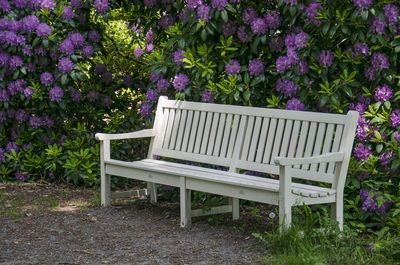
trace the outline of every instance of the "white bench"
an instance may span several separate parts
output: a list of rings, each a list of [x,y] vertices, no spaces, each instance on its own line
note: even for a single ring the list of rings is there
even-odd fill
[[[191,211],[191,190],[206,192],[230,197],[231,205],[213,209],[209,213],[232,211],[233,219],[239,218],[239,199],[255,201],[279,206],[279,221],[283,228],[291,225],[291,208],[296,205],[331,204],[331,216],[338,221],[341,230],[343,226],[343,191],[359,113],[350,111],[345,115],[225,105],[169,100],[165,97],[160,97],[158,104],[153,128],[124,134],[96,134],[96,139],[100,140],[101,154],[101,202],[104,207],[110,205],[110,174],[145,181],[152,184],[151,194],[152,200],[156,200],[156,183],[180,188],[181,227],[191,224],[191,217],[201,215],[199,211]],[[148,159],[132,162],[119,161],[110,158],[110,140],[139,138],[151,137]],[[226,172],[214,169],[160,160],[156,160],[156,156],[204,164],[216,165],[228,168]],[[270,176],[279,175],[279,179],[251,176],[242,173],[247,170],[266,173]],[[302,184],[294,182],[300,179],[308,182]]]

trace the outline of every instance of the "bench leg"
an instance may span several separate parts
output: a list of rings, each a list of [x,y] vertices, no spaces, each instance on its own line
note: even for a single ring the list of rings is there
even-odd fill
[[[180,181],[180,209],[181,223],[181,227],[185,227],[191,224],[191,190],[186,189],[186,178],[181,176]]]
[[[105,207],[109,206],[111,205],[110,200],[110,175],[105,174],[105,173],[102,169],[101,174],[101,205]]]
[[[291,205],[289,204],[285,204],[285,202],[280,201],[279,204],[279,220],[280,228],[281,232],[285,229],[289,228],[291,226],[292,212]]]
[[[149,192],[150,196],[151,202],[156,203],[157,201],[157,184],[149,182],[147,184],[147,188]]]
[[[232,220],[238,220],[240,216],[239,205],[239,199],[237,198],[230,198],[230,203],[232,206]]]
[[[343,201],[336,201],[336,203],[332,203],[331,206],[331,218],[337,221],[339,226],[340,231],[343,231]]]

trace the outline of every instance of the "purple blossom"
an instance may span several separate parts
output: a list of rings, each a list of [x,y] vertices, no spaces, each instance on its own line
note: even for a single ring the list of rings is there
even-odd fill
[[[146,52],[150,53],[151,52],[154,50],[154,45],[151,43],[147,44],[146,45]]]
[[[373,67],[372,66],[367,68],[364,71],[364,75],[368,80],[373,81],[375,80],[375,71]]]
[[[307,33],[301,32],[295,35],[295,39],[294,43],[297,49],[299,49],[303,48],[307,46],[307,43],[309,36]]]
[[[370,176],[370,172],[363,172],[358,175],[357,176],[358,180],[362,181],[366,179]]]
[[[62,19],[69,20],[73,19],[75,14],[72,8],[68,6],[64,6],[63,14],[61,16]]]
[[[378,17],[374,16],[371,22],[369,29],[370,32],[374,32],[377,33],[381,35],[384,31],[386,25],[385,21],[384,21]]]
[[[183,54],[183,51],[185,51],[181,49],[179,50],[174,52],[173,57],[174,55],[174,61],[178,66],[183,64],[183,62],[181,60],[185,58]]]
[[[306,59],[302,59],[304,60],[300,61],[299,66],[299,75],[304,75],[308,73],[309,71],[309,69]]]
[[[53,10],[54,10],[55,6],[55,3],[51,0],[42,0],[41,3],[41,9],[46,10],[46,9]]]
[[[356,135],[359,141],[364,142],[368,141],[371,137],[372,136],[370,133],[371,128],[364,117],[360,116],[358,122],[356,130]]]
[[[32,56],[32,46],[30,45],[26,45],[26,46],[22,48],[22,51],[23,55],[28,56]]]
[[[375,91],[374,98],[376,101],[384,103],[384,102],[389,100],[392,97],[393,93],[392,89],[389,86],[385,84],[382,86],[378,86]]]
[[[94,3],[94,5],[97,11],[102,14],[105,14],[109,9],[110,8],[108,0],[95,0]]]
[[[12,154],[12,150],[14,150],[16,154],[17,153],[18,153],[20,149],[18,145],[14,142],[8,142],[7,146],[6,144],[6,149],[7,153]]]
[[[399,15],[399,11],[397,7],[395,5],[391,4],[386,4],[383,8],[386,20],[387,21],[389,26],[391,26],[395,24],[398,20]]]
[[[214,97],[212,93],[210,92],[212,91],[203,91],[201,99],[202,99],[202,102],[213,103],[214,101]]]
[[[5,111],[0,111],[0,122],[4,122],[7,118],[7,116]]]
[[[82,48],[84,46],[85,42],[85,40],[82,34],[75,32],[68,34],[68,40],[69,38],[72,42],[75,48]]]
[[[9,2],[6,0],[0,0],[0,9],[2,9],[5,13],[9,13],[11,10],[11,8]]]
[[[97,91],[92,91],[94,90],[90,91],[86,96],[87,98],[90,102],[94,102],[94,101],[99,99],[99,97],[100,93]]]
[[[95,43],[99,42],[100,38],[100,37],[99,33],[95,30],[91,30],[90,32],[89,30],[88,36],[88,40]]]
[[[296,94],[298,89],[296,85],[294,82],[285,78],[281,79],[279,79],[276,84],[276,90],[281,93],[288,97],[294,97]]]
[[[265,23],[267,27],[271,29],[275,29],[279,27],[281,22],[281,17],[279,12],[277,11],[275,11],[269,10],[265,16],[264,17]]]
[[[285,3],[290,5],[293,6],[297,5],[297,0],[284,0]]]
[[[252,32],[256,35],[261,35],[265,34],[268,28],[267,29],[267,24],[265,20],[266,19],[260,18],[256,18],[251,22],[251,26]]]
[[[50,26],[44,23],[41,23],[37,26],[36,31],[38,37],[43,39],[48,37],[49,34],[51,34],[51,30]]]
[[[40,127],[40,126],[44,125],[42,119],[40,117],[36,116],[31,116],[33,117],[30,117],[29,121],[29,125],[33,128],[35,129]]]
[[[222,23],[222,32],[224,37],[228,37],[234,35],[236,31],[236,23],[233,21],[229,21],[225,23]]]
[[[264,68],[264,64],[261,60],[257,59],[252,59],[254,60],[250,61],[248,68],[250,75],[255,76],[257,76],[264,72],[265,66]]]
[[[274,52],[281,52],[283,48],[284,42],[283,38],[279,37],[275,38],[271,38],[269,42],[269,48]]]
[[[29,15],[23,19],[23,29],[29,33],[34,32],[37,27],[39,26],[40,22],[40,20],[34,15]]]
[[[1,52],[0,50],[0,65],[4,67],[8,66],[9,58],[10,60],[10,55],[8,53],[4,52]]]
[[[28,99],[32,98],[31,97],[35,92],[32,88],[28,87],[26,87],[24,91],[24,96]]]
[[[390,116],[390,122],[393,127],[396,128],[400,127],[400,109],[397,109],[393,111]]]
[[[150,75],[150,79],[153,83],[157,82],[160,78],[164,77],[163,76],[162,72],[157,72],[159,73],[154,72],[151,72]]]
[[[385,166],[390,164],[390,159],[393,155],[393,150],[390,151],[386,154],[382,153],[379,160],[382,166]]]
[[[238,28],[238,30],[237,34],[239,39],[242,43],[246,43],[249,42],[249,35],[246,31],[245,26],[242,26]]]
[[[105,108],[107,108],[111,106],[112,104],[112,100],[110,96],[106,95],[102,98],[101,103],[101,105]]]
[[[248,7],[250,8],[245,9],[242,14],[242,19],[245,24],[250,25],[255,18],[257,18],[258,14],[256,10],[254,8]]]
[[[54,79],[53,75],[49,72],[43,72],[40,77],[40,80],[42,84],[46,86],[50,86],[54,83]]]
[[[202,1],[203,0],[188,0],[186,1],[187,3],[188,8],[193,9],[194,9],[199,6],[203,4]]]
[[[70,88],[70,95],[73,101],[75,102],[79,102],[81,100],[82,96],[81,92],[80,92],[77,90],[73,88]]]
[[[36,46],[34,50],[34,52],[36,55],[40,55],[45,56],[47,52],[45,48],[44,47],[40,45],[41,46]]]
[[[17,170],[15,173],[15,177],[17,180],[24,181],[28,180],[30,178],[30,174],[21,170]]]
[[[384,69],[388,69],[390,65],[388,59],[385,54],[381,53],[375,53],[372,55],[371,64],[375,71],[379,71]]]
[[[229,64],[226,64],[225,67],[226,74],[231,75],[239,74],[240,70],[240,65],[238,61],[233,59],[232,59]]]
[[[173,82],[173,85],[177,92],[178,91],[183,91],[190,82],[189,78],[184,74],[182,73],[177,73],[179,74],[175,75]]]
[[[400,133],[399,132],[395,132],[394,135],[394,140],[399,142],[400,140]]]
[[[304,111],[305,109],[305,105],[299,99],[293,98],[287,102],[286,107],[287,110],[291,110]]]
[[[154,34],[152,30],[150,29],[146,34],[146,40],[148,43],[152,43],[154,40]]]
[[[9,65],[10,69],[15,70],[19,67],[20,67],[24,64],[23,63],[22,59],[18,56],[11,56],[9,60]]]
[[[157,94],[156,90],[152,89],[149,89],[146,94],[146,101],[149,102],[155,102],[157,101],[158,93]]]
[[[352,103],[349,106],[349,110],[355,110],[359,112],[361,116],[362,115],[363,115],[366,109],[367,109],[367,105],[362,103],[356,103],[358,104]]]
[[[157,84],[157,88],[160,93],[166,92],[168,89],[170,85],[170,82],[169,84],[168,80],[161,78],[162,79],[158,80]]]
[[[288,34],[285,39],[285,46],[289,49],[295,49],[296,47],[296,34],[294,33],[290,33],[292,34]]]
[[[373,0],[353,0],[354,5],[360,9],[360,10],[364,9],[368,9],[372,4]]]
[[[83,4],[81,0],[71,0],[71,6],[76,9],[82,8],[83,6]]]
[[[68,58],[66,57],[64,57],[60,59],[58,63],[58,70],[62,73],[67,73],[73,70],[74,65],[72,61]]]
[[[294,49],[288,49],[287,52],[288,64],[289,62],[290,66],[297,65],[299,62],[299,58],[297,54]]]
[[[93,46],[89,45],[88,45],[84,47],[83,46],[82,53],[82,54],[84,58],[88,58],[92,56],[94,52]]]
[[[0,148],[0,161],[3,161],[5,159],[4,150],[3,148]]]
[[[364,55],[368,55],[369,51],[369,48],[367,44],[363,43],[356,43],[354,46],[354,56],[359,56],[363,54]]]
[[[69,39],[65,39],[60,45],[60,49],[61,53],[67,54],[69,55],[73,53],[74,53],[74,47],[73,42]]]
[[[32,9],[39,10],[41,4],[41,0],[30,0],[29,3],[29,5]]]
[[[143,1],[145,6],[150,9],[157,4],[157,0],[145,0]]]
[[[210,12],[211,8],[210,6],[206,4],[203,4],[199,6],[197,10],[197,16],[200,20],[209,21],[211,18]]]
[[[22,123],[28,120],[29,118],[29,112],[23,109],[20,109],[16,111],[15,118],[19,123]]]
[[[139,47],[138,47],[134,49],[134,53],[135,57],[139,57],[143,54],[143,50]]]
[[[225,8],[227,4],[227,0],[211,0],[211,4],[212,8],[214,8],[221,11],[222,10]]]
[[[113,81],[113,77],[111,72],[106,72],[102,74],[101,73],[101,77],[102,81],[106,84],[110,84]]]
[[[8,102],[10,100],[10,96],[7,90],[5,89],[0,89],[0,102]]]
[[[10,20],[12,21],[8,21],[7,26],[8,30],[10,31],[17,32],[23,29],[23,23],[22,21],[14,20]]]
[[[152,111],[148,103],[144,102],[146,103],[141,104],[140,109],[140,113],[144,119],[145,118],[148,117],[151,113]]]
[[[290,68],[290,61],[288,57],[286,56],[281,56],[277,58],[276,62],[276,66],[277,72],[284,74],[285,70]]]
[[[320,26],[322,23],[322,21],[316,19],[319,10],[324,10],[320,3],[313,1],[312,1],[309,6],[309,7],[306,8],[305,11],[307,18],[314,24],[318,26]]]
[[[329,50],[322,50],[319,56],[319,62],[320,64],[328,67],[332,65],[334,58],[334,57],[333,53]]]
[[[372,151],[369,150],[367,146],[363,144],[359,144],[358,146],[354,148],[354,156],[360,161],[362,161],[368,159],[371,154],[372,156]]]
[[[174,25],[175,24],[175,20],[173,16],[168,14],[166,14],[161,17],[159,21],[159,25],[164,29],[168,29],[169,27]]]
[[[49,92],[49,97],[51,101],[53,101],[60,102],[62,99],[64,95],[64,93],[62,89],[60,87],[56,86],[52,88]]]

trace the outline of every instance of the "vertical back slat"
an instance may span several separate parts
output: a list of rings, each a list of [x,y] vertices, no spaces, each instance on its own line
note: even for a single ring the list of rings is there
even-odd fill
[[[241,154],[239,158],[241,160],[247,160],[248,153],[253,130],[254,122],[255,118],[254,116],[250,116],[248,119],[248,122],[244,138],[243,148]]]
[[[317,123],[315,122],[311,122],[310,127],[307,138],[305,151],[304,153],[304,157],[308,157],[311,156],[315,141],[315,137],[317,129]],[[310,165],[308,164],[304,165],[302,165],[301,168],[302,169],[308,170]]]
[[[231,172],[237,172],[237,163],[240,157],[240,152],[243,148],[244,139],[244,135],[246,130],[248,116],[246,115],[236,115],[240,117],[240,119],[237,132],[237,137],[233,145],[234,145],[234,149],[229,168],[230,173]]]
[[[300,136],[299,141],[297,148],[295,152],[295,156],[296,158],[301,157],[303,157],[304,147],[305,149],[305,143],[306,141],[309,128],[309,122],[307,121],[303,121],[302,124]],[[300,168],[300,165],[297,165],[293,167],[296,168]]]
[[[226,157],[228,158],[232,157],[233,149],[236,141],[236,137],[240,121],[240,115],[234,115],[234,119],[232,127],[231,135],[229,139],[228,149],[227,151],[227,155]]]
[[[267,136],[268,129],[269,127],[269,123],[270,119],[266,117],[263,118],[263,119],[261,132],[259,137],[259,141],[257,150],[257,154],[255,162],[260,163],[262,162],[264,152],[265,144]]]
[[[162,148],[164,141],[165,136],[169,118],[169,109],[167,108],[162,108],[163,114],[163,119],[161,123],[160,129],[159,129],[162,133],[162,135],[156,135],[156,136],[153,148]]]
[[[226,115],[225,113],[221,113],[220,116],[219,121],[216,138],[215,145],[213,153],[214,156],[219,156],[222,142],[222,138],[224,134],[224,130],[226,119]]]
[[[282,144],[283,132],[285,126],[286,120],[284,119],[279,119],[278,123],[278,127],[275,135],[274,144],[272,152],[270,159],[270,164],[274,164],[274,158],[278,155]]]
[[[326,123],[320,123],[319,122],[318,127],[317,135],[314,147],[313,156],[320,155],[322,150],[322,144],[324,139],[326,126]],[[316,167],[319,165],[315,164],[311,164],[310,169],[311,171],[315,171],[319,168]]]
[[[187,113],[187,117],[185,127],[183,139],[182,146],[181,150],[184,152],[187,152],[187,150],[189,143],[189,138],[192,125],[193,117],[193,111],[191,110],[190,109]]]
[[[174,149],[175,147],[176,140],[177,138],[177,134],[179,126],[182,111],[181,109],[177,109],[175,115],[174,123],[173,124],[171,136],[171,140],[169,145],[169,149]]]
[[[287,157],[288,149],[290,138],[292,131],[293,124],[293,120],[287,120],[286,123],[285,130],[284,128],[284,133],[282,141],[281,148],[279,155],[279,156],[286,157]]]
[[[169,109],[169,114],[167,127],[164,140],[163,143],[163,147],[164,149],[168,149],[171,137],[171,133],[172,131],[173,125],[175,118],[175,110],[173,109]]]
[[[209,139],[207,151],[207,155],[212,155],[215,145],[216,133],[218,128],[219,122],[219,118],[220,114],[218,113],[214,113],[213,118],[211,129],[211,133]]]
[[[294,157],[296,149],[298,146],[299,135],[301,122],[299,120],[295,120],[294,123],[290,141],[289,146],[287,157],[292,158]]]
[[[197,131],[199,123],[200,112],[198,111],[194,111],[192,124],[191,131],[189,137],[189,143],[188,145],[187,152],[191,152],[190,153],[194,152],[194,148],[195,142],[197,139]]]
[[[232,114],[228,114],[226,120],[225,125],[222,142],[220,157],[226,157],[228,145],[229,140],[232,134],[233,128],[232,129],[233,123],[232,125],[233,116]]]
[[[334,128],[334,124],[328,124],[326,131],[326,133],[323,147],[322,154],[324,154],[328,153],[331,149],[333,137]],[[319,167],[319,172],[326,172],[327,164],[328,163],[321,163]]]
[[[249,153],[247,157],[247,161],[254,162],[257,150],[257,146],[259,141],[260,130],[261,132],[262,117],[256,117],[255,123],[253,131],[252,139],[250,145]]]
[[[270,121],[269,127],[267,140],[264,151],[263,163],[269,164],[270,159],[273,145],[274,141],[275,134],[277,123],[277,119],[275,118],[271,118]]]
[[[204,127],[207,113],[205,112],[201,112],[200,115],[200,119],[197,130],[195,144],[194,149],[194,153],[200,153],[200,150],[202,138],[204,131]]]
[[[336,126],[336,128],[335,135],[332,147],[331,152],[338,152],[339,150],[340,145],[342,137],[344,127],[345,126],[340,124]],[[328,164],[328,168],[327,173],[332,173],[334,172],[335,164],[334,162]]]
[[[182,110],[181,117],[179,124],[177,138],[175,148],[175,150],[180,151],[181,151],[182,142],[183,136],[185,129],[186,122],[187,116],[187,110]]]
[[[210,133],[212,121],[213,119],[213,113],[211,112],[207,112],[206,125],[205,123],[203,138],[200,151],[200,154],[205,154],[207,149]]]

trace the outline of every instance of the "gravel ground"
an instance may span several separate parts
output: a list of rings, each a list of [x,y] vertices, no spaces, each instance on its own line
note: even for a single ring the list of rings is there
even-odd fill
[[[92,190],[73,188],[66,186],[28,184],[14,185],[0,185],[0,264],[256,264],[264,253],[254,238],[245,232],[234,231],[233,227],[209,225],[205,220],[198,220],[188,228],[179,228],[179,206],[175,205],[151,204],[147,201],[140,201],[133,204],[104,208],[98,207]]]

